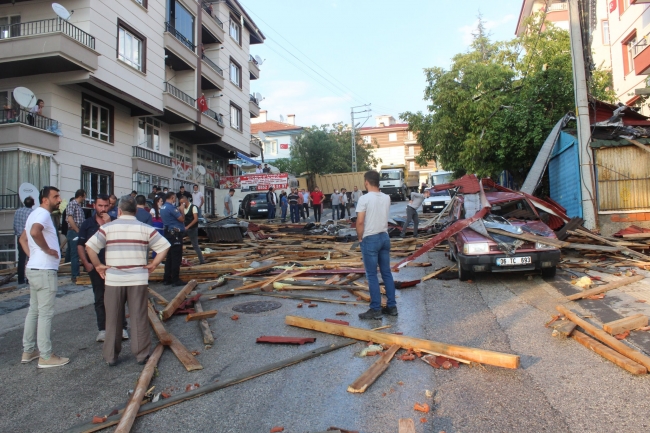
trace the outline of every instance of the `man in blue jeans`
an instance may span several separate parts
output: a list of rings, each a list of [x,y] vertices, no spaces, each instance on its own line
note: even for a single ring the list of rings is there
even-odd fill
[[[364,320],[381,319],[384,313],[393,316],[398,316],[395,295],[395,286],[390,267],[390,241],[387,230],[390,207],[390,197],[379,191],[379,173],[373,170],[364,173],[364,185],[368,193],[359,198],[356,210],[357,215],[356,228],[358,239],[360,243],[363,261],[371,297],[370,308],[367,312],[359,314],[359,318]],[[381,306],[381,295],[377,273],[378,265],[384,283],[387,300],[386,308]]]
[[[71,271],[71,281],[76,284],[76,279],[80,273],[80,266],[77,245],[78,247],[78,234],[81,226],[85,219],[85,215],[82,206],[86,198],[86,194],[83,189],[79,189],[75,193],[74,199],[70,201],[66,208],[68,228],[66,236],[68,249],[70,253]]]

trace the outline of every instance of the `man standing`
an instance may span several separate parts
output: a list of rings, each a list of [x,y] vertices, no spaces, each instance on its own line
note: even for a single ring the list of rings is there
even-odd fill
[[[117,197],[114,193],[109,196],[109,208],[107,212],[107,213],[110,217],[112,221],[113,220],[117,219],[118,215],[117,204]]]
[[[171,192],[166,195],[166,201],[160,209],[160,213],[163,223],[165,237],[171,246],[169,249],[168,256],[165,262],[163,284],[168,285],[181,286],[185,284],[179,280],[180,268],[182,257],[182,241],[185,234],[185,208],[182,202],[178,209],[174,204],[176,197],[174,193]]]
[[[131,196],[126,196],[119,201],[118,219],[102,226],[93,237],[86,241],[86,250],[95,269],[105,281],[106,333],[102,356],[109,366],[116,366],[122,343],[122,327],[125,315],[125,302],[128,302],[132,334],[131,339],[131,350],[139,364],[145,364],[149,356],[151,341],[147,309],[148,287],[148,275],[161,263],[169,248],[169,244],[153,227],[143,224],[136,220],[135,215],[137,209],[135,201]],[[152,263],[147,264],[147,253],[149,247],[157,253]],[[99,261],[98,253],[105,248],[106,266]]]
[[[270,167],[268,167],[268,164],[264,164],[263,173],[270,173],[271,171]]]
[[[233,205],[232,198],[235,192],[235,189],[231,188],[228,193],[224,199],[224,216],[229,217],[235,214]]]
[[[193,185],[192,200],[192,204],[193,204],[197,207],[198,211],[198,217],[202,219],[202,209],[204,202],[204,197],[203,193],[199,190],[199,186],[196,184]]]
[[[302,204],[303,208],[302,217],[303,219],[310,218],[309,217],[309,209],[310,197],[310,193],[308,192],[304,189],[301,189],[301,194],[303,198],[303,202]],[[306,218],[305,218],[305,214],[306,214]]]
[[[190,239],[192,246],[198,257],[200,264],[204,264],[205,261],[198,243],[198,211],[196,205],[190,204],[188,198],[183,195],[180,200],[181,205],[184,210],[184,220],[185,232]]]
[[[298,193],[297,188],[292,188],[290,193],[287,198],[290,208],[290,217],[292,223],[299,223],[300,221],[299,202],[300,196]]]
[[[34,200],[31,196],[24,199],[24,206],[17,210],[14,216],[13,227],[15,235],[19,238],[24,230],[26,222],[29,216],[33,212]],[[18,243],[18,284],[20,285],[25,284],[25,267],[27,255],[27,251],[23,249],[20,243]]]
[[[359,190],[357,186],[354,186],[354,189],[351,195],[353,209],[356,216],[356,209],[359,199],[363,196],[363,192]]]
[[[29,251],[29,260],[27,264],[26,276],[30,284],[30,305],[26,317],[23,338],[23,351],[21,363],[28,363],[38,358],[38,368],[51,368],[65,365],[69,362],[69,358],[59,357],[52,352],[52,345],[50,337],[52,319],[54,315],[54,307],[58,286],[58,279],[57,275],[60,259],[59,242],[56,229],[51,218],[51,212],[57,209],[61,201],[59,191],[56,187],[46,186],[41,191],[39,195],[40,206],[31,213],[27,219],[25,228],[20,238],[20,243],[24,251]]]
[[[84,189],[80,189],[75,192],[74,200],[71,200],[66,208],[67,221],[68,225],[68,230],[66,235],[67,239],[67,247],[70,254],[71,270],[71,281],[76,284],[76,280],[79,275],[79,258],[77,249],[79,228],[85,219],[85,215],[81,205],[85,201],[86,195]]]
[[[319,187],[317,185],[310,195],[310,200],[312,203],[314,214],[314,220],[316,223],[320,223],[321,217],[322,201],[324,197],[323,193],[321,192]]]
[[[138,194],[136,190],[132,190],[131,194],[130,194],[132,198],[136,199],[134,198],[136,198]]]
[[[177,194],[176,193],[179,204],[182,197],[187,197],[188,201],[188,202],[192,202],[193,200],[192,194],[190,192],[186,191],[184,186],[182,184],[179,189],[179,191]]]
[[[94,305],[99,333],[96,338],[96,342],[104,342],[106,333],[106,313],[104,300],[105,292],[105,281],[99,274],[87,256],[85,247],[86,243],[99,229],[103,225],[112,221],[107,212],[109,205],[109,196],[101,194],[95,198],[95,212],[93,216],[85,220],[80,227],[78,244],[77,249],[82,264],[88,273],[91,281],[94,297]],[[122,323],[122,339],[128,339],[127,325],[126,316]],[[101,249],[98,253],[98,259],[101,264],[105,264],[105,250]]]
[[[157,186],[153,186],[152,188],[152,192],[148,194],[148,199],[154,200],[157,194],[158,189]]]
[[[135,197],[136,205],[137,203],[136,219],[141,222],[148,225],[152,225],[152,217],[150,212],[146,210],[145,205],[146,207],[146,199],[144,195],[138,195]]]
[[[356,229],[358,239],[361,243],[361,252],[371,297],[370,307],[367,312],[359,314],[359,319],[381,319],[383,314],[388,314],[394,316],[398,314],[395,297],[395,286],[390,267],[390,241],[387,231],[387,224],[391,202],[390,197],[379,191],[379,173],[373,170],[364,173],[364,185],[368,193],[360,198],[356,210],[357,214]],[[387,299],[387,306],[382,308],[381,303],[381,295],[377,273],[378,265],[384,282]]]
[[[406,207],[406,219],[402,228],[400,236],[403,239],[405,236],[407,228],[412,219],[414,226],[413,232],[415,238],[418,238],[418,228],[419,224],[418,209],[421,205],[425,198],[429,198],[429,191],[425,191],[424,194],[413,192],[411,193],[411,197],[407,206]]]
[[[268,207],[267,222],[270,223],[275,219],[276,210],[277,202],[277,197],[274,191],[274,187],[269,187],[267,194],[267,205]]]
[[[349,206],[349,202],[347,194],[347,190],[343,187],[341,190],[341,219],[346,219],[346,210],[348,214],[348,220],[349,218],[349,212],[350,214]]]
[[[332,218],[335,223],[339,218],[340,220],[340,210],[341,196],[338,191],[336,188],[331,196]]]

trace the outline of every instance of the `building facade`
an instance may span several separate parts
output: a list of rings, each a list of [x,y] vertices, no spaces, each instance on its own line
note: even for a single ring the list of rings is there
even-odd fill
[[[212,2],[190,0],[60,0],[60,4],[73,13],[67,20],[56,15],[49,2],[0,0],[0,98],[3,103],[0,119],[0,248],[7,257],[15,245],[11,232],[14,210],[21,205],[16,193],[20,184],[27,181],[38,187],[56,184],[66,202],[79,187],[85,189],[90,200],[99,193],[123,195],[135,190],[147,195],[155,184],[175,190],[182,184],[198,184],[205,194],[207,215],[214,211],[214,188],[218,186],[218,177],[237,169],[227,163],[237,152],[254,156],[256,149],[250,145],[250,118],[259,115],[259,104],[251,94],[251,82],[260,76],[259,66],[250,53],[250,46],[264,42],[264,36],[237,0]],[[31,114],[13,98],[13,90],[19,86],[28,88],[45,103],[41,115]]]
[[[359,129],[359,133],[366,144],[370,144],[378,146],[374,149],[374,156],[381,160],[376,169],[379,170],[382,165],[393,165],[405,164],[409,171],[420,171],[420,182],[427,182],[429,174],[436,171],[436,165],[435,161],[429,161],[426,166],[421,166],[415,162],[415,158],[419,155],[421,148],[413,131],[408,131],[408,123],[396,123],[395,117],[388,115],[375,116],[375,121],[376,125],[373,127],[364,127]]]
[[[287,116],[287,123],[273,120],[268,120],[266,110],[261,110],[259,117],[251,120],[251,134],[262,143],[262,154],[254,160],[262,162],[262,156],[265,163],[273,163],[276,159],[287,158],[291,157],[291,149],[297,137],[302,133],[304,128],[295,124],[295,115],[291,114]],[[259,135],[260,131],[264,133],[265,139],[263,143]]]

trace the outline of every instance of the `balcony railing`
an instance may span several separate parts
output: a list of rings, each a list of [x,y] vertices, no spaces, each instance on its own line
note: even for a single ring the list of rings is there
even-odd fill
[[[202,54],[202,60],[203,60],[214,70],[221,76],[223,77],[223,69],[218,66],[215,62],[211,60],[204,54]]]
[[[0,110],[0,124],[6,124],[19,123],[32,126],[46,131],[53,132],[58,129],[58,122],[52,119],[33,113],[21,108],[14,109],[4,109]]]
[[[191,106],[196,109],[196,99],[188,95],[169,83],[165,81],[165,92],[170,94]]]
[[[259,66],[259,64],[255,58],[251,55],[249,55],[249,61],[254,63],[255,65]]]
[[[566,2],[555,2],[557,3],[550,4],[547,8],[547,12],[560,11],[568,10],[568,3]]]
[[[21,202],[18,194],[6,194],[4,195],[0,195],[0,210],[9,209],[17,209],[21,206]]]
[[[647,41],[646,37],[650,37],[650,35],[646,35],[648,36],[641,38],[633,47],[633,51],[634,55],[636,55],[643,51],[648,45],[648,41]]]
[[[212,4],[209,3],[205,1],[202,1],[202,7],[207,14],[223,29],[224,29],[224,25],[222,21],[217,17],[213,10]]]
[[[146,148],[139,146],[133,146],[133,157],[139,158],[157,163],[166,166],[171,167],[171,160],[170,156],[165,155],[158,153]]]
[[[170,22],[165,22],[166,31],[172,34],[177,39],[195,53],[196,46],[193,43],[177,30],[175,28]]]
[[[225,125],[223,121],[223,115],[215,112],[211,109],[208,109],[202,113],[216,120],[219,126],[224,127],[225,127]]]
[[[252,102],[259,107],[259,103],[258,99],[253,95],[251,94],[249,95],[250,99],[250,102]]]
[[[95,49],[95,38],[72,24],[60,18],[52,18],[43,20],[4,25],[0,25],[0,39],[5,39],[19,37],[61,32],[92,49]]]

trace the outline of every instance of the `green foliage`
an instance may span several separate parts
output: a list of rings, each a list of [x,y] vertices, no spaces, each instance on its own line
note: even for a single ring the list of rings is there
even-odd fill
[[[303,133],[296,139],[291,149],[291,158],[287,160],[276,160],[275,164],[279,169],[278,163],[289,172],[298,175],[305,172],[316,174],[352,172],[351,154],[351,130],[341,122],[331,125],[314,126],[305,129]],[[369,170],[380,162],[373,155],[374,145],[364,144],[361,138],[357,133],[356,138],[357,171]]]
[[[449,70],[438,67],[425,69],[427,84],[424,98],[429,101],[428,113],[401,112],[400,117],[409,123],[409,129],[416,132],[423,151],[415,159],[420,165],[434,159],[445,168],[458,174],[475,173],[480,176],[496,176],[503,170],[509,170],[519,182],[523,180],[546,137],[556,122],[569,111],[574,111],[573,80],[569,36],[568,32],[547,23],[543,32],[530,32],[519,38],[506,42],[491,42],[480,24],[468,52],[454,56]],[[606,88],[613,89],[605,74],[599,73],[592,83],[592,93],[599,96],[608,95]],[[539,29],[543,17],[537,14],[528,22],[530,29]]]

